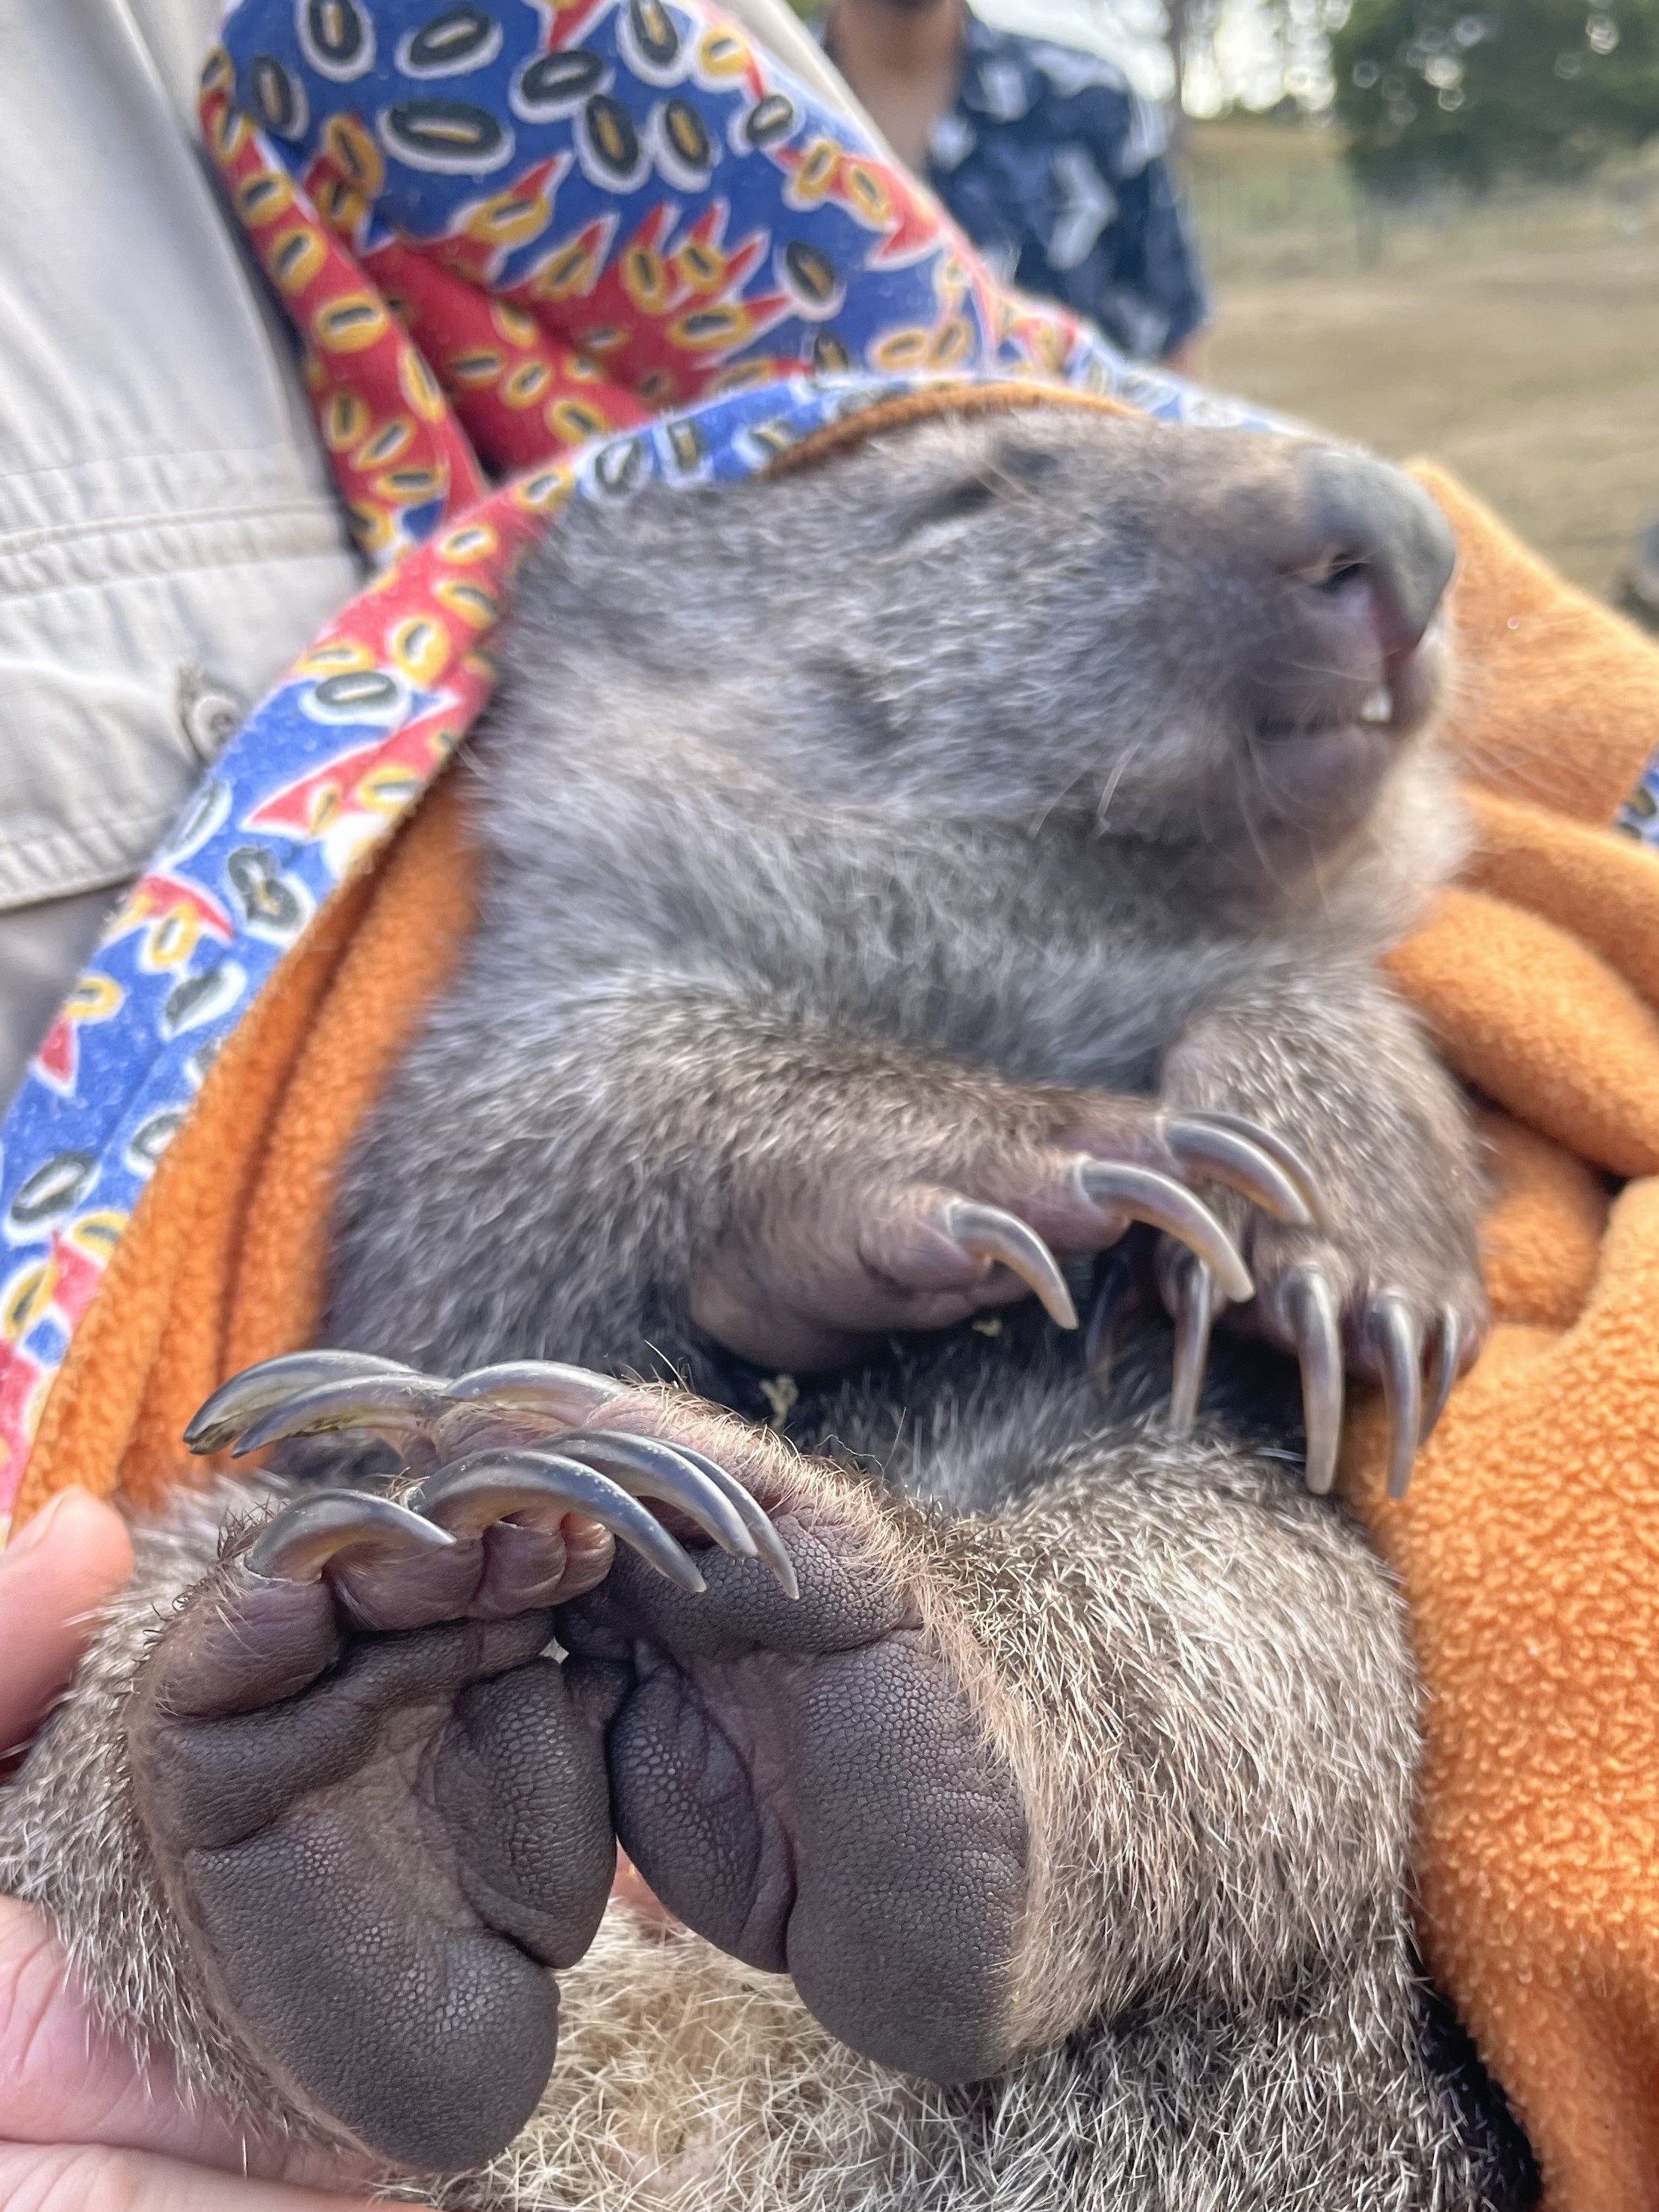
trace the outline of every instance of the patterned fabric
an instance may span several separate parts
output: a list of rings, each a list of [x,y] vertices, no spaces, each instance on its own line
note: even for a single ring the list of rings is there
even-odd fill
[[[1162,110],[1132,90],[1121,70],[1103,57],[993,28],[970,14],[965,16],[962,76],[956,102],[933,129],[929,143],[928,182],[998,277],[1091,319],[1127,355],[1154,362],[1176,349],[1207,319],[1207,305],[1194,250],[1166,160],[1167,132]]]
[[[1207,410],[1201,395],[1130,365],[1091,328],[1059,307],[1007,293],[924,191],[716,15],[662,0],[504,0],[495,8],[414,0],[245,0],[228,16],[204,97],[206,135],[261,260],[304,337],[307,372],[360,539],[377,560],[394,557],[483,482],[477,463],[498,472],[679,405],[807,371],[1051,376],[1188,419]]]

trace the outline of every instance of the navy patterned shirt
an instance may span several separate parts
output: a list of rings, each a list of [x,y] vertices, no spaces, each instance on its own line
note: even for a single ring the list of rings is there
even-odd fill
[[[936,124],[929,145],[927,181],[1000,278],[1089,317],[1127,355],[1154,361],[1176,348],[1206,320],[1207,308],[1195,258],[1166,161],[1167,135],[1161,110],[1131,90],[1123,72],[1103,57],[995,29],[967,13],[962,76],[955,105]]]

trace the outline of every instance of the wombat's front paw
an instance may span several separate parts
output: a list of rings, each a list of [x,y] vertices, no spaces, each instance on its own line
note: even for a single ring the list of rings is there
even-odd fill
[[[454,1386],[345,1355],[306,1354],[248,1372],[217,1394],[191,1427],[199,1447],[264,1431],[371,1425],[392,1431],[432,1469],[403,1500],[340,1492],[307,1494],[234,1549],[161,1638],[138,1682],[129,1726],[133,1791],[155,1861],[214,2000],[294,2106],[401,2166],[424,2172],[466,2166],[501,2149],[532,2112],[553,2064],[558,1996],[545,1968],[571,1965],[592,1941],[615,1863],[600,1714],[585,1708],[548,1650],[558,1607],[603,1577],[618,1539],[688,1595],[702,1586],[695,1560],[634,1493],[673,1499],[684,1516],[751,1560],[766,1549],[788,1581],[781,1548],[746,1492],[723,1474],[614,1422],[604,1435],[570,1427],[573,1414],[608,1405],[617,1387],[574,1370],[501,1370]]]
[[[1308,1487],[1322,1494],[1334,1480],[1345,1397],[1345,1374],[1382,1385],[1389,1409],[1389,1494],[1404,1494],[1417,1452],[1437,1423],[1454,1382],[1476,1357],[1489,1326],[1489,1310],[1478,1266],[1475,1218],[1455,1164],[1437,1178],[1431,1158],[1412,1180],[1372,1188],[1358,1182],[1351,1162],[1320,1178],[1322,1218],[1310,1228],[1241,1215],[1238,1237],[1255,1284],[1255,1297],[1236,1318],[1295,1355],[1302,1371]],[[1159,1253],[1158,1278],[1177,1328],[1172,1417],[1177,1429],[1189,1423],[1197,1401],[1212,1316],[1221,1309],[1215,1280],[1186,1251],[1166,1242]]]
[[[751,1216],[698,1263],[690,1300],[693,1319],[714,1339],[756,1362],[809,1372],[841,1364],[887,1332],[937,1329],[1034,1292],[1061,1326],[1076,1327],[1077,1316],[1056,1255],[1092,1255],[1112,1245],[1134,1220],[1156,1225],[1199,1257],[1231,1299],[1249,1297],[1252,1282],[1234,1237],[1190,1186],[1223,1183],[1286,1222],[1307,1224],[1313,1215],[1299,1164],[1272,1139],[1227,1115],[1165,1114],[1142,1101],[997,1088],[969,1103],[963,1126],[872,1133],[867,1150],[846,1161],[778,1162]]]

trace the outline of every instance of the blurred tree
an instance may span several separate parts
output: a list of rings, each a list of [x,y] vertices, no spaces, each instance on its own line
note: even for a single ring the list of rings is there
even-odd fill
[[[1353,0],[1346,21],[1332,30],[1336,109],[1349,134],[1349,159],[1359,180],[1376,192],[1398,191],[1442,180],[1482,190],[1506,175],[1563,177],[1582,173],[1610,152],[1659,134],[1659,0]]]

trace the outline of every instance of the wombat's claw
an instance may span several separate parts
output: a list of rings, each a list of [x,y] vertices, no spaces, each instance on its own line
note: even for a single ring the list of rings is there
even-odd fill
[[[1331,1285],[1318,1269],[1308,1267],[1296,1269],[1286,1278],[1282,1292],[1283,1306],[1291,1330],[1301,1374],[1306,1443],[1305,1484],[1316,1496],[1328,1493],[1335,1477],[1345,1395],[1344,1358],[1339,1303]]]
[[[1190,1257],[1176,1269],[1173,1294],[1175,1341],[1168,1428],[1172,1436],[1182,1437],[1190,1434],[1194,1423],[1206,1364],[1216,1304],[1215,1277],[1206,1265]]]
[[[442,1386],[447,1402],[466,1405],[486,1401],[489,1409],[505,1413],[521,1413],[546,1415],[559,1420],[581,1420],[606,1401],[623,1394],[628,1386],[588,1370],[561,1363],[527,1360],[502,1363],[471,1370]]]
[[[1184,1169],[1234,1188],[1279,1220],[1296,1227],[1317,1226],[1322,1211],[1312,1170],[1289,1144],[1243,1117],[1229,1114],[1207,1112],[1171,1116],[1163,1130],[1167,1146]]]
[[[210,1395],[193,1417],[183,1437],[188,1449],[198,1455],[216,1453],[235,1441],[259,1416],[321,1385],[356,1378],[391,1376],[414,1376],[415,1370],[400,1363],[367,1353],[319,1349],[279,1356],[240,1371]]]
[[[340,1491],[314,1492],[283,1510],[258,1534],[241,1559],[247,1572],[267,1580],[316,1582],[331,1560],[345,1551],[368,1547],[386,1553],[449,1548],[454,1540],[444,1529],[402,1505],[376,1495]]]
[[[1437,1426],[1449,1399],[1454,1383],[1462,1369],[1467,1340],[1462,1320],[1457,1310],[1449,1307],[1441,1310],[1430,1358],[1428,1386],[1425,1393],[1419,1444],[1426,1443]]]
[[[1057,1261],[1043,1239],[1024,1222],[1002,1208],[957,1197],[947,1202],[941,1222],[945,1232],[963,1251],[999,1262],[1027,1285],[1058,1326],[1074,1330],[1079,1324],[1075,1306]]]
[[[787,1596],[795,1600],[799,1595],[795,1569],[773,1522],[754,1497],[713,1458],[688,1444],[666,1443],[621,1431],[580,1431],[561,1434],[556,1440],[562,1452],[579,1452],[583,1458],[609,1470],[638,1495],[654,1495],[678,1504],[727,1551],[738,1556],[758,1558]],[[652,1489],[638,1478],[641,1472],[672,1468],[679,1488]],[[686,1486],[679,1469],[703,1476],[707,1487],[693,1494]],[[731,1518],[717,1520],[719,1509],[711,1491],[724,1503]]]
[[[280,1356],[240,1371],[212,1394],[188,1424],[184,1440],[191,1452],[208,1455],[230,1446],[235,1457],[289,1438],[354,1431],[374,1433],[404,1451],[415,1439],[438,1446],[445,1416],[481,1412],[561,1423],[584,1420],[627,1387],[590,1370],[555,1363],[514,1362],[470,1371],[452,1382],[374,1355],[319,1350]]]
[[[556,1528],[567,1514],[575,1512],[599,1523],[639,1553],[657,1571],[691,1595],[702,1595],[707,1584],[690,1557],[659,1522],[617,1483],[580,1462],[551,1450],[520,1449],[481,1452],[445,1468],[424,1482],[410,1501],[441,1528],[467,1537],[480,1535],[492,1523],[511,1518],[534,1525],[538,1520]],[[649,1478],[654,1494],[672,1494],[691,1517],[702,1520],[664,1474]],[[722,1548],[736,1551],[742,1547],[728,1542]]]
[[[472,1538],[499,1519],[556,1525],[567,1513],[579,1513],[640,1552],[661,1573],[690,1593],[704,1589],[701,1574],[673,1535],[635,1500],[653,1497],[677,1508],[725,1551],[760,1563],[792,1599],[799,1595],[795,1572],[778,1533],[759,1503],[724,1468],[702,1451],[629,1431],[560,1425],[595,1413],[627,1387],[589,1370],[554,1363],[517,1362],[473,1370],[453,1382],[355,1353],[295,1353],[244,1371],[215,1393],[189,1425],[194,1449],[216,1449],[234,1438],[236,1456],[289,1437],[366,1429],[401,1447],[425,1479],[402,1504],[356,1491],[313,1493],[285,1510],[254,1541],[243,1562],[257,1575],[313,1580],[337,1553],[372,1547],[387,1553],[449,1543],[448,1530]]]
[[[1103,1212],[1145,1223],[1176,1238],[1212,1271],[1224,1298],[1242,1304],[1254,1297],[1254,1284],[1240,1251],[1222,1224],[1192,1193],[1170,1177],[1130,1164],[1084,1158],[1076,1168],[1079,1184],[1087,1200]]]
[[[268,1445],[291,1438],[368,1430],[396,1445],[426,1433],[443,1411],[445,1385],[442,1379],[405,1370],[362,1374],[322,1382],[270,1407],[242,1430],[231,1448],[232,1457],[240,1457]]]
[[[1406,1495],[1423,1426],[1422,1329],[1404,1295],[1385,1291],[1372,1300],[1367,1322],[1368,1338],[1378,1360],[1389,1423],[1388,1495],[1395,1499]]]

